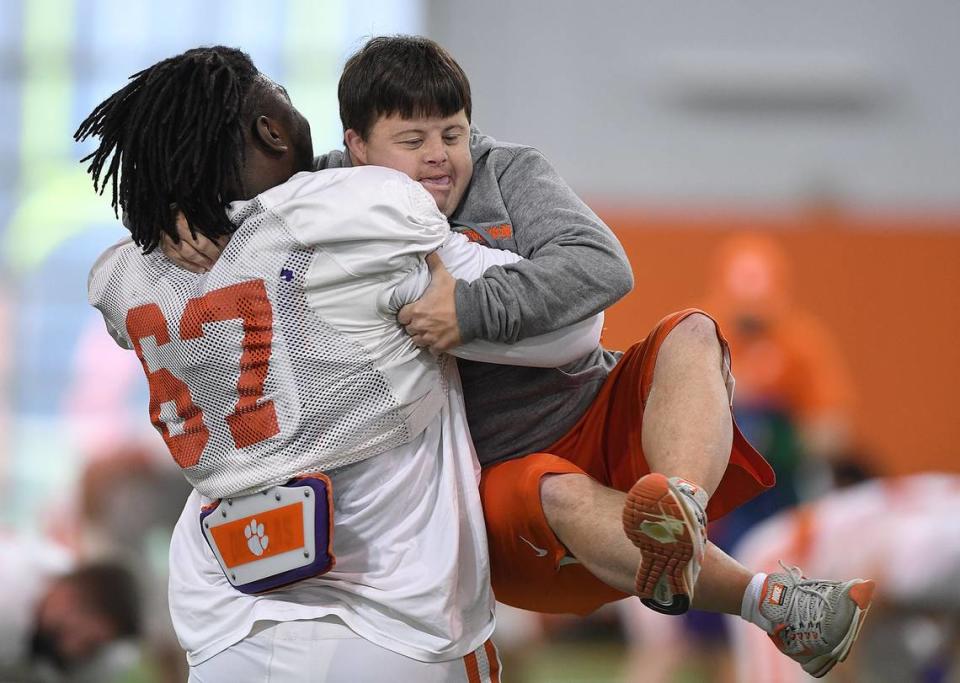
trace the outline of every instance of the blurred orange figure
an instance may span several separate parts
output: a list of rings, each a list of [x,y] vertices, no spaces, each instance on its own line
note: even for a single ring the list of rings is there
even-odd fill
[[[732,350],[736,380],[735,406],[739,409],[775,411],[788,416],[797,428],[805,454],[829,460],[841,455],[850,445],[850,417],[854,395],[851,378],[837,347],[824,325],[813,315],[797,308],[794,302],[788,260],[783,250],[772,238],[756,235],[739,235],[722,244],[715,257],[711,282],[716,287],[708,293],[704,308],[714,315],[726,333]]]

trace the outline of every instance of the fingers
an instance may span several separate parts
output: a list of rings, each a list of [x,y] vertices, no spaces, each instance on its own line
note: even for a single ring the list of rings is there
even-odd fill
[[[185,245],[185,254],[190,254],[195,261],[202,261],[212,266],[219,257],[230,236],[223,236],[213,241],[201,233],[191,234],[188,223],[182,214],[178,214],[176,226],[181,245]]]
[[[447,352],[459,345],[450,339],[443,340],[439,339],[430,345],[430,352],[436,355]]]
[[[431,271],[433,271],[437,268],[444,268],[442,260],[437,252],[433,252],[428,254],[425,259]]]
[[[215,262],[215,258],[211,258],[194,244],[186,241],[181,241],[181,247],[180,252],[184,259],[193,264],[206,270],[212,268]]]
[[[215,239],[211,239],[199,233],[195,235],[191,234],[190,225],[182,211],[177,211],[175,218],[175,228],[179,241],[175,243],[169,236],[164,235],[161,240],[161,249],[167,257],[180,267],[195,273],[204,273],[209,271],[214,265],[229,240],[229,236],[225,236]]]
[[[400,310],[397,317],[398,322],[403,326],[405,331],[410,337],[412,342],[419,347],[425,347],[430,345],[435,341],[435,337],[427,330],[423,328],[419,322],[415,320],[415,311],[413,304],[409,304]]]
[[[410,324],[414,318],[415,312],[414,304],[407,304],[401,308],[397,315],[397,320],[401,325],[406,326]]]
[[[165,255],[178,266],[194,273],[203,273],[208,271],[210,266],[209,259],[200,254],[194,249],[181,240],[179,243],[174,243],[170,237],[165,234],[161,238],[160,246]]]
[[[219,258],[223,248],[229,239],[229,236],[222,236],[216,240],[212,240],[203,235],[198,233],[195,239],[187,240],[188,244],[194,248],[197,252],[210,261],[211,265]]]
[[[176,210],[175,225],[178,237],[182,241],[187,241],[192,240],[193,237],[188,220],[183,212],[178,209]]]
[[[414,345],[421,348],[429,346],[429,342],[424,335],[410,335],[410,339]]]
[[[435,340],[435,336],[431,334],[428,330],[423,329],[415,323],[411,323],[403,326],[406,333],[413,339],[415,344],[419,346],[425,346],[430,344]]]
[[[191,231],[189,223],[184,214],[178,210],[176,214],[175,226],[179,242],[177,246],[177,250],[181,257],[193,265],[209,268],[220,254],[216,246],[211,251],[210,240],[198,232],[195,236]]]
[[[428,348],[435,356],[448,351],[458,345],[457,341],[446,336],[439,335],[434,332],[418,330],[415,325],[409,325],[404,328],[414,345],[420,348]]]
[[[178,257],[174,259],[178,264],[194,272],[207,272],[214,265],[214,261],[198,250],[190,243],[182,239],[181,242],[173,247]]]
[[[435,280],[439,277],[449,277],[449,273],[444,265],[442,260],[437,252],[432,252],[431,254],[427,255],[425,260],[428,265],[432,280]]]
[[[419,348],[424,348],[430,351],[430,353],[436,356],[448,350],[448,345],[436,341],[434,336],[427,334],[420,335],[411,335],[411,340],[413,344]]]

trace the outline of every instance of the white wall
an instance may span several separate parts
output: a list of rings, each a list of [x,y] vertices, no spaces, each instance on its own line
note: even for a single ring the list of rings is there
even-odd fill
[[[573,186],[591,198],[627,203],[666,203],[695,200],[707,203],[788,204],[823,195],[858,206],[907,208],[960,208],[960,2],[945,0],[645,0],[627,3],[610,0],[483,0],[428,0],[427,33],[450,49],[471,78],[475,100],[474,121],[496,138],[535,145],[547,154]]]

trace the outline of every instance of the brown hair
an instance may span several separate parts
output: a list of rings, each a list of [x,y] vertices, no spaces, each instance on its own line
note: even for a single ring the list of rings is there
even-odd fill
[[[346,62],[338,87],[340,115],[344,130],[353,129],[365,139],[378,117],[398,114],[404,118],[424,116],[450,116],[464,109],[469,122],[472,106],[469,81],[461,68],[449,53],[434,41],[418,36],[381,36],[370,40]]]

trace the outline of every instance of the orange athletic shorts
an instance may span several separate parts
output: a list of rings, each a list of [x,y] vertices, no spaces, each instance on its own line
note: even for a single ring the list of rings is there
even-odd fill
[[[658,323],[647,338],[628,349],[606,379],[592,405],[573,428],[548,450],[484,467],[480,487],[487,527],[493,588],[498,601],[537,612],[587,614],[608,602],[628,597],[600,581],[578,563],[569,561],[566,550],[548,525],[541,505],[540,480],[546,474],[585,473],[604,485],[624,492],[649,471],[642,449],[641,430],[644,406],[651,388],[658,350],[671,330],[686,317],[703,311],[689,309],[669,315]],[[727,469],[707,508],[708,517],[715,520],[775,484],[774,473],[762,456],[747,442],[734,421],[732,453]],[[728,345],[717,325],[717,336],[724,350],[724,358],[729,358]]]

